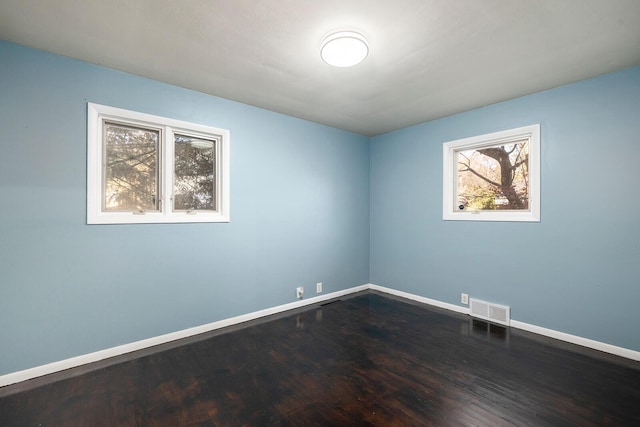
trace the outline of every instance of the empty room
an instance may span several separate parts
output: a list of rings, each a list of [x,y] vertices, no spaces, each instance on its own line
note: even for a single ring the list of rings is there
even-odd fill
[[[0,426],[640,426],[640,66],[640,0],[399,0],[395,1],[171,0],[0,0]]]

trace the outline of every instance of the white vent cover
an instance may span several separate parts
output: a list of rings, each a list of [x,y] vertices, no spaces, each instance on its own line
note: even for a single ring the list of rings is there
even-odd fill
[[[469,314],[473,317],[508,326],[510,321],[510,307],[487,302],[471,298],[469,300]]]

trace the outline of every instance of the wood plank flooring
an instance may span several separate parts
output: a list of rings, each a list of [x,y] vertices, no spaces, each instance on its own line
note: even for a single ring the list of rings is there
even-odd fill
[[[0,426],[98,426],[493,426],[640,426],[640,363],[630,361],[524,332],[471,321],[469,317],[369,292],[321,306],[316,306],[238,328],[190,339],[182,345],[160,351],[126,356],[130,359],[110,366],[95,366],[80,375],[47,383],[21,384],[0,389]]]

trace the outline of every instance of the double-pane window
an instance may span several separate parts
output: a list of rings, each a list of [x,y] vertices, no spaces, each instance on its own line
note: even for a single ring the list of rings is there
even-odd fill
[[[88,223],[225,222],[229,222],[229,131],[95,104],[88,105]]]

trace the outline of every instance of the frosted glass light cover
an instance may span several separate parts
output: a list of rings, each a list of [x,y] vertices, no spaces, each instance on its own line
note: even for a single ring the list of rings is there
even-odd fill
[[[367,57],[369,49],[366,38],[360,34],[355,32],[338,32],[328,36],[323,40],[321,50],[321,57],[327,64],[338,67],[348,67],[353,66],[361,62]]]

